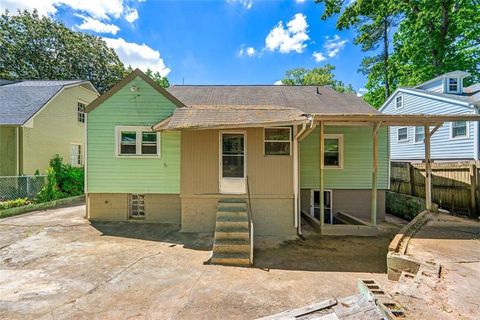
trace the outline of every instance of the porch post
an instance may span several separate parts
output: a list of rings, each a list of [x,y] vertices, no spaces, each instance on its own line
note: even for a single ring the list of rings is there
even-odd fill
[[[424,138],[425,146],[425,195],[426,207],[427,211],[432,209],[431,180],[431,171],[430,148],[430,140],[431,134],[430,129],[428,125],[424,125],[425,140]]]
[[[371,224],[376,226],[377,222],[377,180],[378,158],[378,137],[377,133],[381,123],[375,123],[373,127],[373,135],[372,137],[373,143],[372,151],[373,149],[372,174],[372,186],[371,201]]]
[[[324,225],[324,122],[320,120],[319,141],[319,193],[319,197],[320,205],[319,203],[320,217],[320,224],[322,228]]]

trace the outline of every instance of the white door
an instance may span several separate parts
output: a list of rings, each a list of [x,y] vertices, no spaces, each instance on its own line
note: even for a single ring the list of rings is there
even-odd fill
[[[245,161],[246,154],[245,149],[245,132],[220,132],[220,192],[228,194],[242,194],[246,192],[245,183],[246,172]]]

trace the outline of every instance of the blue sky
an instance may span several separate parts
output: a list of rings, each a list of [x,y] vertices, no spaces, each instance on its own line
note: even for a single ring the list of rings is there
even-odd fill
[[[178,1],[98,0],[91,1],[61,0],[2,0],[0,4],[0,10],[31,9],[35,6],[41,14],[49,15],[64,22],[69,28],[97,35],[105,39],[108,45],[115,49],[124,63],[143,69],[148,67],[168,76],[171,83],[180,85],[184,80],[185,84],[272,84],[282,78],[286,70],[298,67],[311,68],[329,63],[334,65],[337,79],[350,83],[358,90],[364,87],[366,80],[357,70],[363,55],[359,47],[353,44],[353,32],[335,30],[335,18],[324,22],[320,18],[324,8],[310,0],[287,0],[283,1],[265,0],[216,0]]]

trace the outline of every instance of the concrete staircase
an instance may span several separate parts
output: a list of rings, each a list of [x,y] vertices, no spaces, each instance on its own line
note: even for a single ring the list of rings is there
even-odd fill
[[[214,264],[246,266],[251,265],[250,260],[250,250],[251,246],[250,239],[247,201],[245,199],[233,198],[224,198],[219,200],[218,204],[212,257],[210,261]]]

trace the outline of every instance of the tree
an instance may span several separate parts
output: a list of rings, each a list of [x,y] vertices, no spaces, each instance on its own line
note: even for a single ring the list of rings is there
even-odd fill
[[[401,0],[400,4],[403,9],[404,18],[400,25],[394,37],[395,53],[399,70],[398,75],[398,81],[403,85],[415,85],[444,73],[455,70],[469,71],[473,75],[466,81],[475,82],[480,80],[480,0]]]
[[[113,49],[109,48],[101,38],[83,33],[73,31],[67,28],[63,24],[48,17],[40,17],[35,9],[33,12],[23,11],[14,16],[7,11],[0,16],[0,78],[15,80],[16,79],[66,80],[75,79],[90,80],[101,94],[111,87],[123,77],[125,68]]]
[[[335,67],[329,64],[327,65],[309,70],[304,68],[297,68],[286,71],[285,78],[281,80],[282,84],[287,85],[314,85],[323,86],[328,85],[333,87],[336,91],[350,93],[355,91],[351,85],[352,84],[346,85],[341,81],[334,79],[333,69],[335,71]]]
[[[159,85],[164,88],[168,88],[170,85],[168,78],[166,77],[161,76],[159,72],[154,72],[150,69],[147,69],[145,73],[145,74],[151,78]]]
[[[380,101],[384,101],[393,91],[395,84],[395,80],[392,74],[392,67],[390,63],[390,31],[398,25],[399,19],[399,10],[394,1],[388,0],[363,0],[349,1],[347,5],[345,0],[316,0],[316,3],[325,3],[325,10],[321,18],[325,20],[333,15],[340,14],[336,25],[339,30],[354,28],[356,35],[354,39],[354,43],[361,46],[363,52],[375,52],[375,56],[365,57],[362,61],[359,71],[368,76],[368,81],[366,85],[370,92],[363,98],[368,102],[376,106]],[[383,86],[383,90],[379,89]],[[383,95],[383,99],[379,94]]]

